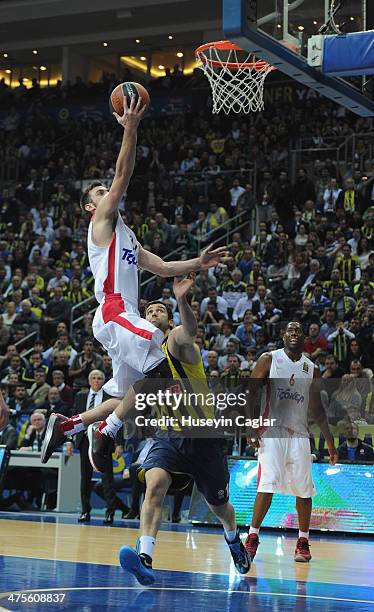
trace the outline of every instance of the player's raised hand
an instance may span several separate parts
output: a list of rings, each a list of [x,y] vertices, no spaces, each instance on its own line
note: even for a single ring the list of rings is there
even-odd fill
[[[127,128],[137,129],[137,128],[147,109],[147,105],[143,105],[143,99],[139,96],[137,102],[135,95],[131,99],[130,106],[128,106],[127,98],[124,96],[124,112],[122,116],[115,112],[113,114],[118,122],[122,127]]]
[[[328,448],[329,457],[329,461],[330,465],[334,465],[337,463],[338,459],[338,453],[336,448],[333,446]]]
[[[190,272],[185,278],[181,278],[177,277],[174,278],[173,287],[174,295],[177,300],[182,298],[186,296],[192,287],[195,281],[196,275],[194,272]]]
[[[200,269],[206,269],[218,265],[228,254],[226,247],[219,247],[214,249],[212,244],[202,250],[199,258],[200,264]]]

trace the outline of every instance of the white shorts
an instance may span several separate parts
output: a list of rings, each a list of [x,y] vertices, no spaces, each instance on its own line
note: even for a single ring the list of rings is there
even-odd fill
[[[289,437],[265,437],[261,439],[261,443],[258,453],[258,480],[257,491],[265,493],[278,493],[296,496],[302,498],[308,498],[316,495],[316,491],[312,477],[312,461],[309,438],[294,435]]]
[[[93,335],[101,343],[112,359],[113,378],[106,383],[103,388],[107,393],[115,397],[123,397],[134,382],[143,378],[145,372],[153,368],[165,358],[161,347],[164,336],[163,332],[141,317],[136,306],[124,301],[119,293],[106,296],[97,309],[93,322]]]

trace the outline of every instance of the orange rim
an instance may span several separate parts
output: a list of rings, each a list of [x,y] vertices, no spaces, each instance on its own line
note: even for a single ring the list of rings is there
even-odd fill
[[[206,43],[198,47],[195,51],[196,58],[197,58],[204,64],[208,64],[213,67],[220,67],[224,66],[233,69],[250,68],[260,72],[268,69],[269,65],[267,61],[261,60],[254,62],[229,62],[213,60],[204,55],[205,51],[214,48],[221,51],[241,51],[245,52],[242,48],[237,45],[225,40],[221,41]],[[276,69],[272,67],[272,71]]]

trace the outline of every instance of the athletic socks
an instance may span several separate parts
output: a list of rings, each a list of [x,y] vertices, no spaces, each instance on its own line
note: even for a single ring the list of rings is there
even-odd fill
[[[254,534],[258,535],[260,530],[259,528],[255,528],[251,526],[249,531],[249,535]]]
[[[137,543],[137,553],[140,555],[146,555],[152,559],[153,555],[153,551],[155,544],[155,540],[156,539],[151,536],[140,536]]]
[[[303,532],[299,530],[299,534],[298,537],[301,538],[306,538],[308,541],[309,537],[309,531],[307,532]]]
[[[106,420],[103,421],[98,430],[103,434],[107,435],[114,439],[117,433],[124,423],[119,419],[114,412],[108,416]]]
[[[227,530],[225,527],[224,530],[227,542],[231,543],[236,539],[237,533],[237,529],[233,530]]]
[[[81,415],[76,415],[66,420],[60,424],[60,431],[67,436],[71,436],[76,434],[82,431],[86,430],[86,426],[83,424],[82,420]],[[110,437],[115,438],[116,434],[123,424],[123,423],[113,412],[101,425],[99,429],[103,433],[110,436]]]
[[[59,425],[60,431],[68,437],[76,434],[80,432],[85,430],[86,428],[81,419],[81,415],[76,415],[63,422]]]

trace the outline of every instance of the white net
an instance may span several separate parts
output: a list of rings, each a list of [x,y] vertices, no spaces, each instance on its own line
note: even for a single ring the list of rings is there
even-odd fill
[[[202,69],[210,83],[213,101],[213,113],[225,112],[246,113],[263,110],[264,106],[263,94],[265,77],[274,69],[265,61],[257,60],[253,54],[234,49],[219,49],[213,45],[203,50],[196,49],[196,58],[198,67]]]

